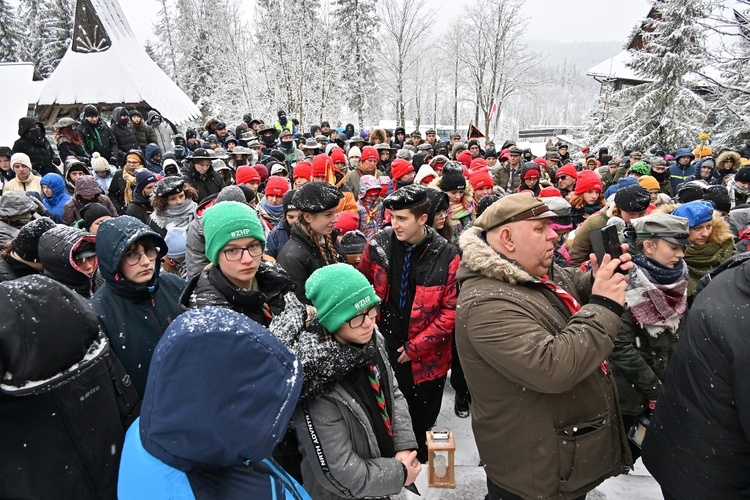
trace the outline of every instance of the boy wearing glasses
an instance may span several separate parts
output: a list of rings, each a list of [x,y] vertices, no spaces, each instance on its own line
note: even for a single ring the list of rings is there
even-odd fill
[[[246,204],[234,201],[224,201],[211,207],[204,212],[202,220],[205,239],[205,253],[211,264],[190,281],[180,300],[183,306],[190,309],[211,306],[225,307],[245,315],[267,328],[272,318],[285,309],[284,295],[294,289],[294,284],[285,272],[277,264],[261,260],[266,242],[264,232],[256,212]]]
[[[401,389],[408,403],[418,447],[418,458],[422,463],[427,460],[426,431],[433,426],[439,414],[447,371],[450,367],[457,295],[456,276],[459,258],[453,246],[427,224],[431,203],[426,186],[408,185],[394,192],[384,200],[384,206],[391,212],[391,226],[380,231],[368,242],[358,268],[374,286],[382,305],[378,325],[386,341],[388,355]]]
[[[143,396],[153,350],[167,327],[181,312],[178,302],[184,283],[178,276],[167,273],[160,274],[160,261],[167,251],[167,246],[163,238],[136,218],[128,216],[122,216],[103,221],[97,232],[97,250],[100,272],[106,283],[91,297],[91,303],[111,343],[114,352],[123,365],[139,395]]]

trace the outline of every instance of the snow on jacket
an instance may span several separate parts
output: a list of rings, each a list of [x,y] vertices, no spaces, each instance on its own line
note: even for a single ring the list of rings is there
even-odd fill
[[[404,351],[411,359],[412,374],[415,384],[438,379],[444,376],[451,367],[451,356],[458,290],[456,276],[460,260],[455,249],[429,226],[425,226],[427,233],[424,239],[415,247],[412,259],[414,282],[416,286],[409,319]],[[393,285],[396,290],[391,290],[391,264],[393,260],[394,246],[399,243],[389,226],[379,232],[366,244],[358,269],[368,278],[385,307],[391,293],[398,293],[398,283]],[[388,349],[391,354],[401,347],[393,332],[382,331],[388,342]],[[383,315],[381,311],[380,326]]]
[[[168,326],[181,312],[178,301],[185,283],[178,276],[167,273],[160,274],[160,259],[166,252],[166,244],[160,236],[136,219],[128,216],[121,216],[104,222],[97,233],[97,249],[101,273],[105,283],[91,299],[91,303],[112,345],[113,350],[129,374],[139,394],[144,394],[149,365],[154,348]],[[143,237],[151,238],[160,249],[153,278],[146,285],[135,285],[124,279],[119,269],[120,262],[132,243]]]
[[[119,107],[114,109],[112,114],[114,121],[110,129],[117,149],[117,165],[124,165],[125,157],[128,151],[135,149],[139,149],[139,144],[135,133],[133,129],[130,125],[130,120],[124,125],[119,124],[119,118],[123,110],[128,111],[124,107]]]
[[[284,295],[294,289],[294,284],[283,269],[275,263],[261,261],[259,268],[254,279],[257,285],[258,290],[237,288],[216,266],[209,266],[189,282],[180,299],[180,304],[184,307],[190,309],[212,306],[224,307],[246,315],[254,321],[264,326],[269,326],[272,317],[278,314],[284,307]]]
[[[198,196],[198,202],[202,201],[210,195],[219,193],[226,185],[219,173],[210,165],[205,175],[199,174],[191,161],[183,176],[183,180],[197,190]]]
[[[86,298],[90,298],[103,282],[95,271],[91,277],[86,274],[75,264],[74,254],[84,242],[95,244],[96,237],[80,229],[61,225],[57,225],[44,233],[40,238],[38,250],[40,261],[44,268],[44,275],[56,280]]]
[[[564,304],[527,272],[492,249],[481,235],[481,228],[472,227],[461,238],[462,260],[458,277],[461,286],[456,319],[456,338],[458,351],[472,398],[472,425],[477,446],[488,477],[493,483],[524,498],[575,499],[590,491],[607,478],[621,473],[631,460],[626,435],[618,413],[615,381],[601,366],[611,352],[621,323],[619,317],[623,308],[602,298],[590,298],[592,276],[579,270],[552,265],[551,278],[583,305],[580,311],[572,315]]]
[[[118,164],[117,143],[113,136],[110,128],[100,118],[96,125],[91,124],[85,118],[77,128],[84,141],[84,147],[87,153],[91,156],[94,152],[98,152],[102,158],[106,159],[112,164]]]
[[[153,126],[152,119],[157,116],[162,117],[155,110],[149,111],[147,121],[153,130],[157,140],[155,141],[163,152],[174,151],[174,136],[171,128],[167,122],[162,118],[160,124],[157,126]]]
[[[167,330],[154,352],[140,419],[128,430],[119,473],[118,498],[123,500],[148,498],[307,499],[311,498],[287,474],[267,458],[284,435],[301,390],[302,371],[295,357],[272,333],[240,314],[226,309],[211,307],[183,314]]]
[[[306,458],[301,465],[305,487],[316,500],[383,497],[399,494],[405,481],[403,466],[396,458],[382,456],[368,412],[341,383],[336,383],[332,389],[319,397],[301,402],[294,414],[293,421],[301,451]],[[384,347],[385,341],[375,330],[376,346],[375,356],[379,359],[378,365],[385,368],[382,385],[386,388],[385,397],[392,423],[394,451],[415,450],[417,446],[412,427],[407,403],[399,388]]]
[[[41,185],[47,186],[52,190],[53,194],[51,197],[43,196],[43,203],[45,208],[49,211],[55,214],[62,220],[63,214],[63,208],[65,204],[72,197],[66,192],[65,183],[61,175],[52,173],[50,173],[41,178]]]
[[[327,265],[321,258],[312,239],[301,227],[296,221],[291,230],[291,237],[278,254],[277,262],[288,274],[296,286],[295,293],[298,299],[305,304],[311,304],[305,295],[305,283],[314,271]],[[329,263],[347,262],[345,254],[334,235],[332,235],[336,249],[340,258]]]
[[[74,197],[72,197],[64,204],[62,220],[65,225],[72,225],[82,218],[82,211],[84,207],[93,201],[82,201],[82,197],[96,197],[94,202],[99,203],[109,210],[111,216],[114,217],[118,216],[115,206],[107,196],[103,195],[100,186],[92,176],[87,175],[79,178],[76,182],[76,188]]]
[[[664,384],[643,445],[643,462],[665,492],[674,498],[689,499],[715,499],[746,498],[750,489],[750,397],[750,379],[747,374],[750,369],[750,337],[742,326],[750,297],[750,261],[741,265],[725,270],[698,294],[688,314],[680,341],[671,359]]]
[[[55,155],[51,145],[45,134],[45,129],[43,123],[35,117],[27,116],[19,119],[18,133],[19,137],[15,142],[12,149],[13,153],[21,152],[27,154],[30,158],[33,169],[43,175],[52,172],[60,173],[53,163]],[[30,129],[35,124],[39,124],[41,132],[36,136]]]
[[[117,471],[126,428],[137,415],[138,396],[122,366],[113,354],[106,338],[101,333],[96,316],[85,300],[49,278],[35,275],[0,285],[0,308],[4,325],[0,332],[0,453],[4,464],[0,471],[0,498],[48,498],[115,499]]]

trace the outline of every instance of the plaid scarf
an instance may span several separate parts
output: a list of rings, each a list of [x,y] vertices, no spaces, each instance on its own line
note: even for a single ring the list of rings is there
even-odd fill
[[[674,334],[686,312],[687,304],[688,269],[683,259],[674,269],[665,268],[653,260],[642,255],[633,255],[635,265],[630,273],[626,297],[627,308],[638,325],[646,330],[654,339],[662,332],[666,330]]]

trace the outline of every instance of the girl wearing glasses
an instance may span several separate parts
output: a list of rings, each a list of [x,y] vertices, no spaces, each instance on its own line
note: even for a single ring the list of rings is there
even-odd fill
[[[422,467],[416,458],[416,444],[406,401],[399,389],[385,351],[385,341],[376,329],[375,322],[380,301],[373,287],[361,273],[348,264],[335,264],[316,270],[306,282],[306,295],[318,311],[308,330],[297,335],[289,333],[291,321],[280,317],[271,328],[298,356],[304,368],[303,394],[292,419],[305,460],[301,464],[305,488],[315,499],[390,497],[415,481]]]
[[[162,237],[136,218],[127,215],[105,220],[100,226],[96,235],[100,270],[105,283],[91,299],[91,303],[111,343],[113,350],[124,366],[139,394],[143,396],[153,350],[165,330],[181,311],[178,301],[185,282],[177,276],[167,273],[160,274],[160,261],[167,251],[167,246]]]
[[[272,318],[284,308],[284,294],[293,290],[294,284],[283,270],[276,264],[262,260],[266,241],[263,228],[255,211],[246,204],[234,201],[224,201],[211,207],[204,212],[202,220],[205,239],[206,256],[212,265],[208,266],[197,276],[191,280],[184,292],[180,301],[185,308],[197,308],[209,306],[225,307],[244,314],[263,326],[268,326]]]

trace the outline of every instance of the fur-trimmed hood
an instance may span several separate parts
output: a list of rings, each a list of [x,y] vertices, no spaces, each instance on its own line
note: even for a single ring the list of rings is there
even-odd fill
[[[726,222],[718,211],[714,211],[712,221],[712,231],[707,243],[716,243],[720,245],[733,238],[729,224]],[[676,204],[665,204],[657,207],[655,211],[670,214],[680,205]]]
[[[469,206],[469,204],[473,203],[473,190],[470,183],[467,178],[466,182],[466,186],[464,189],[464,194],[462,200],[464,206]],[[441,177],[437,177],[429,183],[427,187],[439,190],[442,190],[441,185],[442,175]]]
[[[458,275],[459,283],[475,274],[502,281],[512,285],[537,281],[534,277],[514,262],[509,260],[491,248],[482,235],[482,229],[477,227],[470,227],[463,232],[459,241],[459,245],[463,253]]]
[[[730,159],[730,158],[734,160],[734,165],[732,170],[737,171],[741,165],[741,158],[739,154],[734,151],[728,150],[722,152],[718,157],[716,161],[716,168],[720,168],[723,163],[726,159]]]

